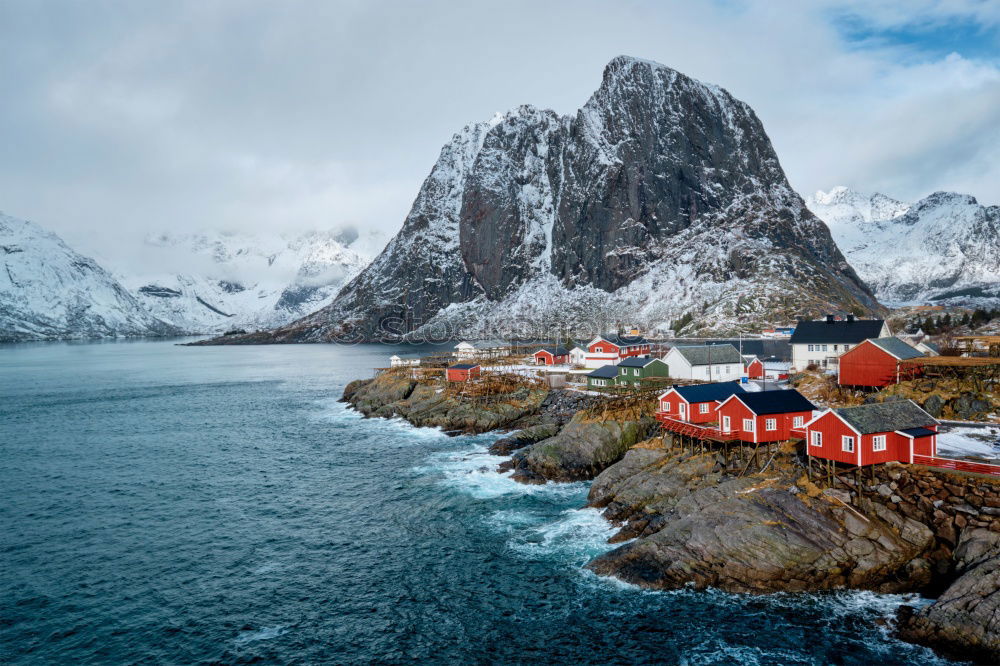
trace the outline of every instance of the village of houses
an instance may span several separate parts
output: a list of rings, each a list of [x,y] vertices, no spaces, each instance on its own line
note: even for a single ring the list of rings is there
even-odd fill
[[[879,402],[865,398],[881,390],[925,377],[967,384],[992,395],[1000,378],[1000,336],[969,336],[959,339],[962,349],[945,354],[924,335],[894,335],[884,320],[829,315],[818,321],[800,321],[793,327],[770,329],[759,338],[728,341],[647,340],[637,329],[599,335],[579,346],[543,344],[536,346],[495,341],[462,341],[445,357],[390,358],[390,367],[437,373],[452,387],[464,387],[497,375],[518,374],[560,389],[598,395],[655,397],[654,415],[665,432],[702,444],[766,444],[800,441],[810,462],[861,469],[891,461],[1000,477],[1000,459],[996,459],[1000,426],[995,410],[976,421],[940,420],[905,396]],[[825,390],[809,392],[818,380]]]

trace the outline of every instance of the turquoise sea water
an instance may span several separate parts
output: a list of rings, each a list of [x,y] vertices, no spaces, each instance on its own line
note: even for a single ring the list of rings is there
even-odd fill
[[[583,572],[582,564],[605,548],[611,530],[595,511],[584,509],[587,483],[523,487],[496,473],[485,447],[496,435],[456,438],[396,421],[361,418],[336,400],[349,379],[367,376],[401,348],[380,346],[180,347],[169,341],[0,346],[0,663],[414,663],[936,664],[931,652],[889,638],[883,621],[904,598],[861,593],[751,597],[719,593],[643,591]]]

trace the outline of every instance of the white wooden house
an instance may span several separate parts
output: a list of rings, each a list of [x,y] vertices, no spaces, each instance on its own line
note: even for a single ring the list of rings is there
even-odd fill
[[[744,360],[737,349],[731,343],[714,345],[676,346],[670,349],[663,359],[670,369],[670,375],[675,378],[721,382],[738,380],[745,375]]]

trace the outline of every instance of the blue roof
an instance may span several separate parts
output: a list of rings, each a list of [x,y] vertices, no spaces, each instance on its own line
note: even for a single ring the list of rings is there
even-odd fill
[[[610,364],[596,369],[587,375],[587,377],[600,378],[616,378],[618,375],[618,369],[616,365]]]
[[[699,384],[695,385],[679,386],[674,387],[678,394],[688,402],[693,404],[694,403],[717,401],[721,402],[734,394],[746,392],[737,382],[721,382],[719,383]]]
[[[752,393],[745,393],[737,396],[737,398],[758,415],[777,414],[795,412],[811,411],[816,409],[815,405],[794,389],[767,391]]]
[[[916,427],[898,431],[913,437],[923,437],[936,435],[937,433],[933,430],[926,428],[920,427]]]
[[[449,367],[448,369],[471,369],[479,366],[479,364],[472,364],[465,363],[461,364],[456,364]]]

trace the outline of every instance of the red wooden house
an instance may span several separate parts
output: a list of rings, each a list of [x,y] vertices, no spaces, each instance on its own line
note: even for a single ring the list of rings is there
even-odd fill
[[[755,357],[746,365],[746,371],[749,378],[762,380],[765,376],[764,365],[761,359]]]
[[[722,382],[716,383],[675,386],[658,397],[660,413],[671,418],[698,424],[703,423],[715,422],[718,418],[716,411],[720,403],[735,394],[745,392],[738,382]]]
[[[838,383],[843,386],[872,387],[882,387],[897,383],[902,379],[910,378],[917,372],[916,368],[900,369],[900,361],[923,357],[922,353],[899,338],[886,337],[867,339],[841,355],[839,360]]]
[[[719,430],[725,435],[731,435],[745,442],[762,443],[788,440],[798,435],[792,430],[801,430],[812,417],[815,406],[797,391],[793,389],[750,393],[736,393],[721,403],[718,409]]]
[[[612,334],[607,334],[596,337],[588,343],[585,363],[587,367],[598,367],[610,363],[616,363],[626,358],[649,355],[651,351],[651,342],[640,336],[635,336]]]
[[[938,422],[909,399],[826,410],[806,424],[807,453],[816,457],[853,465],[862,466],[893,461],[913,463],[913,456],[936,456]]]
[[[446,377],[448,381],[467,381],[479,378],[481,374],[481,366],[478,364],[456,364],[447,368],[446,373]]]
[[[544,347],[540,349],[533,354],[534,362],[539,365],[552,365],[567,364],[569,361],[569,350],[561,346],[553,346],[551,347]]]

